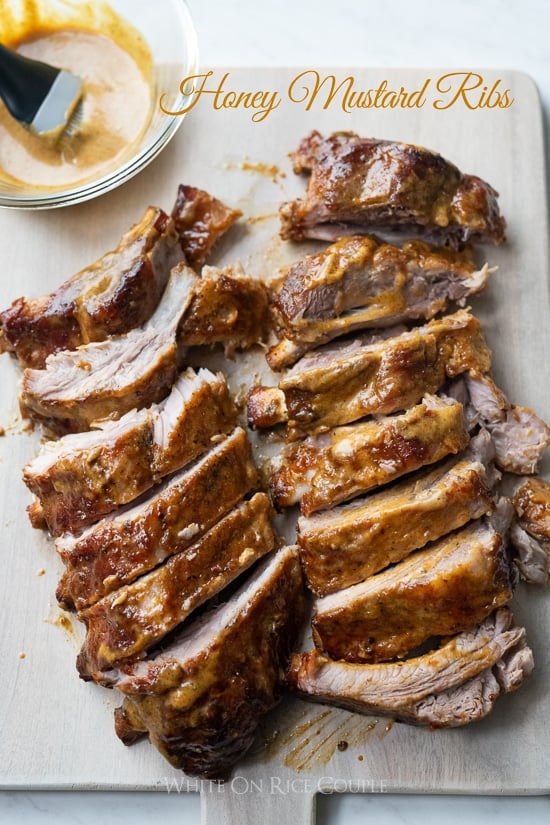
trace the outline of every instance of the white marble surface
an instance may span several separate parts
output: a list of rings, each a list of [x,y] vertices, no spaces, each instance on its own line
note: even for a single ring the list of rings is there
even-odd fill
[[[390,0],[278,0],[268,4],[255,0],[189,0],[198,32],[202,66],[229,65],[290,65],[314,67],[345,65],[480,68],[512,68],[528,72],[539,86],[547,127],[550,121],[550,62],[547,39],[550,28],[550,6],[546,0]],[[378,795],[337,795],[318,798],[317,822],[323,825],[353,825],[374,820],[385,825],[469,822],[473,825],[495,821],[507,825],[523,820],[533,825],[542,825],[550,820],[550,797],[445,797]],[[23,792],[4,791],[0,796],[0,823],[30,825],[115,825],[134,825],[158,819],[165,824],[198,825],[200,818],[199,798],[194,794],[176,796],[167,794]],[[162,2],[156,4],[161,14]]]

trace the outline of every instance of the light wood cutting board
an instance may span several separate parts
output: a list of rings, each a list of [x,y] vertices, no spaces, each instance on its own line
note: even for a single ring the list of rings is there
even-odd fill
[[[287,698],[263,723],[256,748],[236,767],[232,780],[224,785],[197,782],[172,769],[146,741],[126,750],[113,733],[112,712],[119,699],[111,692],[79,681],[73,664],[83,632],[55,604],[54,591],[61,567],[49,538],[31,528],[24,509],[31,499],[21,480],[21,467],[38,449],[39,434],[25,432],[17,410],[19,369],[7,355],[0,358],[0,424],[6,431],[0,442],[0,520],[3,557],[0,606],[2,645],[0,676],[0,781],[1,787],[47,789],[201,790],[204,822],[311,822],[316,794],[330,790],[356,792],[542,793],[550,791],[550,743],[545,727],[550,714],[550,591],[520,586],[512,604],[518,622],[525,624],[536,662],[535,672],[517,693],[500,698],[490,717],[464,729],[430,732]],[[436,150],[467,172],[480,175],[499,190],[501,208],[508,221],[508,244],[479,251],[498,269],[485,296],[472,302],[494,351],[494,376],[513,402],[528,405],[550,422],[549,366],[550,360],[549,265],[541,113],[536,89],[530,79],[520,73],[482,71],[489,87],[499,77],[516,101],[509,109],[469,109],[459,104],[441,112],[426,104],[422,109],[356,110],[346,115],[337,104],[309,110],[286,99],[264,122],[254,123],[248,110],[213,111],[211,99],[201,100],[163,154],[145,171],[118,190],[90,203],[50,212],[0,211],[1,308],[20,295],[41,295],[109,249],[150,203],[170,210],[179,181],[202,187],[244,211],[244,220],[217,249],[215,263],[241,261],[252,274],[268,278],[282,264],[300,257],[308,247],[281,243],[278,237],[277,205],[303,192],[304,183],[293,175],[287,155],[308,131],[356,130],[360,134],[419,143]],[[445,70],[334,69],[338,79],[354,74],[359,88],[375,88],[386,78],[390,87],[413,90]],[[227,89],[284,91],[300,70],[231,69]],[[261,354],[254,353],[227,365],[234,390],[248,386],[265,367]],[[222,364],[217,356],[207,356],[204,363]],[[549,461],[541,469],[548,478]]]

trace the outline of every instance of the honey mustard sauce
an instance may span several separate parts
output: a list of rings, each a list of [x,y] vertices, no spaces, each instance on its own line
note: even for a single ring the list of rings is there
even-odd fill
[[[44,189],[70,187],[91,178],[97,178],[121,164],[144,132],[151,117],[153,97],[149,66],[140,65],[130,53],[108,36],[85,30],[72,29],[46,32],[17,44],[16,49],[26,56],[43,61],[76,74],[83,80],[83,96],[75,134],[63,136],[54,144],[36,135],[11,117],[0,100],[0,176],[7,180],[21,182]]]

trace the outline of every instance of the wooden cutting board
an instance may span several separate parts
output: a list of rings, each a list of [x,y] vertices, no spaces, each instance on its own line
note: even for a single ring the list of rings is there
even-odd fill
[[[3,558],[0,605],[2,634],[0,775],[2,787],[44,789],[201,790],[203,822],[311,822],[316,793],[332,790],[355,792],[542,793],[550,791],[550,745],[545,726],[550,713],[550,591],[520,585],[512,603],[517,621],[525,624],[537,669],[517,693],[500,698],[490,717],[463,729],[430,732],[287,698],[262,724],[257,746],[237,766],[229,784],[201,783],[173,770],[146,741],[127,750],[114,735],[112,713],[119,700],[113,693],[78,680],[74,662],[83,632],[55,603],[54,593],[61,567],[49,538],[31,528],[24,509],[31,499],[21,480],[21,468],[38,449],[39,433],[27,433],[16,409],[20,371],[9,356],[0,357],[0,423],[6,434],[0,438],[0,518]],[[277,267],[302,255],[308,247],[282,243],[278,237],[277,205],[303,192],[304,183],[293,175],[287,154],[309,130],[355,130],[360,134],[419,143],[438,151],[465,171],[482,176],[499,190],[501,208],[508,221],[508,244],[479,251],[497,270],[486,295],[471,304],[481,318],[494,353],[494,377],[514,403],[529,405],[550,422],[548,367],[550,360],[549,266],[541,112],[536,89],[528,77],[514,72],[479,71],[487,88],[508,89],[515,102],[508,108],[468,108],[463,99],[446,109],[435,109],[436,83],[446,70],[334,69],[338,82],[352,76],[357,89],[377,88],[385,79],[392,89],[420,90],[429,79],[422,108],[364,108],[343,112],[338,96],[324,109],[318,98],[309,111],[298,100],[297,69],[231,69],[225,89],[277,91],[282,101],[262,122],[252,122],[252,109],[213,109],[214,96],[202,96],[170,145],[150,167],[120,189],[92,202],[58,211],[0,211],[1,308],[20,295],[41,295],[112,247],[150,203],[170,210],[179,181],[199,186],[243,210],[244,220],[217,249],[215,263],[242,261],[249,273],[269,279]],[[255,353],[226,364],[217,356],[207,356],[203,362],[227,368],[234,390],[246,388],[265,369],[262,355]],[[212,87],[223,77],[225,70],[215,70]],[[294,80],[292,103],[286,92]],[[541,470],[549,478],[549,460]],[[285,526],[292,539],[292,523]]]

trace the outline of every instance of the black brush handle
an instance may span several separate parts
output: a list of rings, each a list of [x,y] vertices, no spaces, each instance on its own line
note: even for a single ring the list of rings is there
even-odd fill
[[[8,110],[14,118],[23,123],[28,124],[32,123],[33,119],[58,75],[60,70],[48,64],[28,58],[0,44],[0,95]]]

